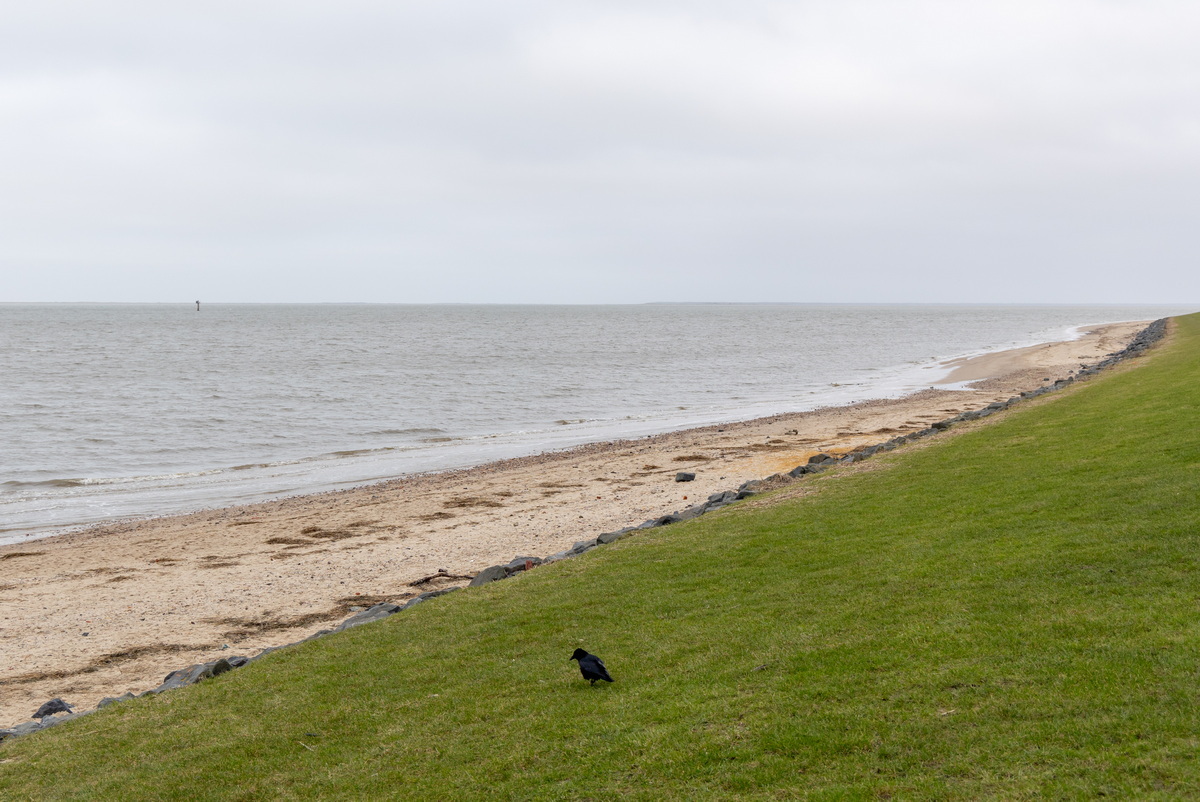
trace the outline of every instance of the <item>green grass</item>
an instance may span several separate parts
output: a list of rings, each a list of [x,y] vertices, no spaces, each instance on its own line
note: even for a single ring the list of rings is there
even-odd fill
[[[1170,343],[1136,364],[993,418],[984,426],[872,461],[883,469],[821,475],[811,497],[745,505],[645,534],[513,580],[441,598],[385,621],[288,650],[185,691],[113,706],[90,717],[0,746],[0,798],[7,799],[903,799],[1200,798],[1200,404],[1200,315],[1179,319]],[[591,688],[567,659],[577,645],[603,655],[617,683]]]

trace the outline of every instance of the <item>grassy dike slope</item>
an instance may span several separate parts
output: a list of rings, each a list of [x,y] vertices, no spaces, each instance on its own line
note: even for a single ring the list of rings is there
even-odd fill
[[[509,581],[439,599],[387,620],[289,650],[184,691],[131,702],[0,747],[0,799],[491,799],[1070,798],[1105,794],[1143,799],[1200,796],[1200,315],[1178,319],[1169,342],[1148,357],[962,432],[805,482],[820,492],[788,499],[757,499],[691,522],[644,534]],[[577,645],[602,654],[617,682],[592,689],[566,659]]]

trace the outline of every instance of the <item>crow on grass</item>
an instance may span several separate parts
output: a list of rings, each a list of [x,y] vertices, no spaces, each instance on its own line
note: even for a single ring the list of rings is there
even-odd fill
[[[569,659],[578,661],[582,676],[594,686],[597,680],[602,680],[612,683],[613,679],[609,674],[602,660],[597,656],[589,653],[582,649],[577,648]]]

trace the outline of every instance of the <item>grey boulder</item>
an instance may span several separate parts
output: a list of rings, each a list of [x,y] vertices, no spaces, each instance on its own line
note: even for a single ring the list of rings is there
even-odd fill
[[[476,587],[506,578],[508,574],[504,565],[495,565],[484,569],[477,574],[471,581],[468,586],[471,587]]]
[[[99,701],[97,705],[97,709],[102,708],[115,703],[127,701],[136,698],[134,694],[130,692],[128,692],[117,697],[107,697]]]
[[[333,631],[343,631],[367,623],[380,620],[396,613],[401,609],[400,605],[389,603],[381,603],[373,606],[348,618],[335,627]]]

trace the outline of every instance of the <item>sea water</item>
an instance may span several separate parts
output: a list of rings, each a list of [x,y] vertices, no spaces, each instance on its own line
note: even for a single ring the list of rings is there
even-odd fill
[[[1156,306],[763,305],[504,306],[493,305],[222,305],[0,304],[0,543],[122,517],[159,515],[358,485],[410,473],[448,469],[593,441],[632,438],[674,429],[904,394],[939,382],[948,358],[1072,337],[1078,327],[1110,321],[1151,319],[1192,309]]]

